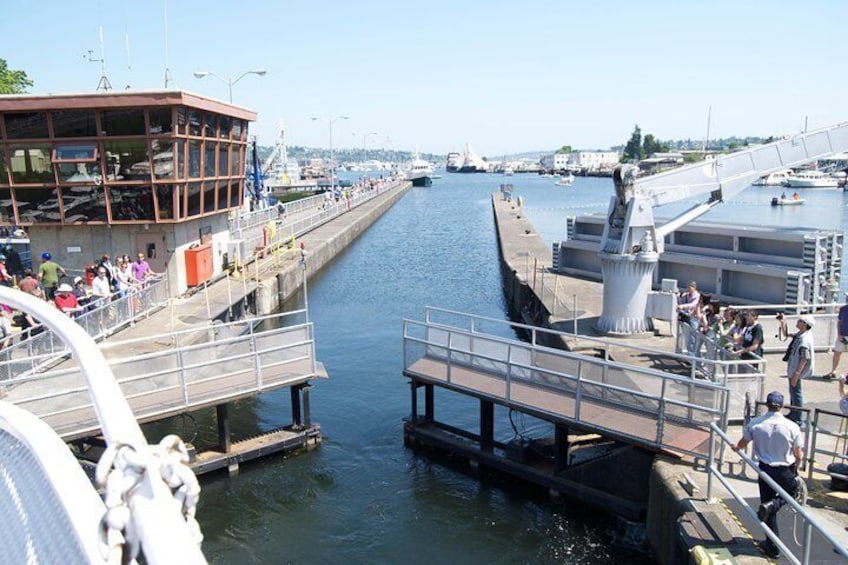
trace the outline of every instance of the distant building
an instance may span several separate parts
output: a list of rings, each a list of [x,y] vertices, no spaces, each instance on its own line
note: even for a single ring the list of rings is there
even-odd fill
[[[648,158],[639,161],[639,167],[641,171],[648,173],[653,173],[677,167],[684,164],[684,157],[682,153],[678,152],[658,152],[653,154]]]
[[[173,294],[186,290],[184,249],[202,242],[211,244],[215,271],[219,273],[229,237],[228,214],[243,205],[248,125],[257,115],[249,110],[182,91],[154,91],[45,95],[0,95],[0,225],[24,225],[29,233],[34,257],[48,250],[67,270],[78,271],[102,254],[145,253],[154,271],[169,273]]]
[[[584,151],[573,152],[569,156],[569,167],[587,171],[595,171],[611,169],[620,162],[620,154],[616,152]]]
[[[572,154],[564,153],[554,153],[556,154],[544,155],[540,161],[542,168],[546,170],[565,170],[569,163],[569,156]]]

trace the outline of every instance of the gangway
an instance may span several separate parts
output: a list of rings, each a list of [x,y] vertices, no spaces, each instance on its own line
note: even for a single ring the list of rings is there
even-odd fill
[[[312,323],[300,321],[305,318],[303,310],[213,325],[205,324],[191,329],[132,340],[100,344],[113,373],[136,418],[141,422],[151,421],[209,406],[217,406],[236,399],[283,387],[297,387],[324,373],[316,358]],[[66,441],[99,433],[99,424],[79,366],[41,373],[12,378],[4,383],[5,400],[25,409],[47,423]],[[158,350],[150,351],[151,344],[157,344]]]
[[[729,388],[720,384],[697,380],[522,341],[515,338],[515,331],[524,331],[530,327],[503,321],[505,327],[492,331],[480,327],[480,318],[461,313],[427,307],[423,321],[403,320],[404,359],[403,374],[414,381],[455,391],[485,400],[559,424],[653,450],[661,450],[703,459],[709,455],[710,424],[715,423],[725,430]]]

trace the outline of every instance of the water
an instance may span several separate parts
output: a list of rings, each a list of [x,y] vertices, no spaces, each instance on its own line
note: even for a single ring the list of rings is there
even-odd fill
[[[198,516],[205,535],[204,550],[210,561],[222,563],[408,563],[648,563],[648,558],[611,543],[614,521],[525,490],[507,480],[477,480],[429,458],[416,456],[402,445],[402,421],[410,411],[410,391],[402,372],[402,319],[421,319],[424,305],[444,307],[506,320],[490,197],[500,182],[511,182],[524,200],[526,213],[547,242],[565,238],[565,216],[605,210],[613,187],[610,179],[578,178],[571,187],[555,187],[552,179],[529,175],[510,176],[448,174],[428,188],[414,188],[309,284],[309,306],[316,330],[318,358],[325,363],[331,379],[317,383],[312,394],[312,418],[321,424],[325,442],[316,451],[287,459],[279,457],[245,465],[236,479],[220,476],[204,479]],[[708,219],[833,228],[846,225],[846,209],[842,191],[810,192],[806,206],[773,209],[768,202],[780,189],[751,188],[709,214]],[[231,412],[240,437],[290,423],[287,389],[239,403]],[[436,418],[447,423],[476,430],[479,408],[474,401],[436,390]],[[517,418],[516,429],[522,434],[539,437],[550,430],[533,418]],[[496,411],[496,438],[507,442],[515,433],[504,410]],[[201,420],[201,436],[214,437],[212,424]]]
[[[243,466],[237,478],[219,476],[204,479],[198,516],[205,536],[204,552],[212,562],[273,563],[401,563],[602,563],[617,559],[629,563],[647,562],[643,556],[612,546],[609,533],[614,521],[525,490],[507,480],[479,480],[406,449],[402,442],[402,424],[410,409],[409,385],[402,375],[402,318],[421,319],[426,304],[506,319],[490,198],[501,179],[492,175],[446,175],[427,188],[413,188],[348,249],[309,282],[309,307],[316,330],[318,358],[326,365],[330,378],[317,383],[312,394],[312,418],[321,424],[325,440],[318,450],[287,459],[279,457]],[[231,411],[241,435],[289,423],[288,390],[282,390],[239,405]],[[436,418],[451,424],[477,429],[478,403],[436,390]],[[515,435],[504,410],[496,412],[497,439],[507,441]],[[516,428],[525,435],[541,435],[547,431],[537,420],[515,418]],[[201,423],[203,435],[211,435],[209,422]]]

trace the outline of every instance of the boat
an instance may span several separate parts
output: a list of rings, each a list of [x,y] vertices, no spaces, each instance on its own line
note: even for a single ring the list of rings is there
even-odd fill
[[[413,156],[410,166],[405,172],[405,176],[407,180],[412,182],[412,185],[417,187],[424,186],[432,186],[432,181],[433,169],[429,162],[420,158],[416,151]]]
[[[791,188],[835,188],[839,187],[839,179],[817,170],[810,170],[806,171],[799,171],[791,175],[787,178],[786,185]]]
[[[462,164],[462,157],[460,153],[456,152],[451,152],[447,154],[446,168],[446,172],[458,172],[458,171]]]
[[[462,164],[456,172],[463,173],[469,173],[488,172],[488,165],[485,160],[476,155],[476,154],[468,143],[465,147]]]
[[[797,197],[797,193],[794,197],[788,197],[784,196],[778,197],[773,197],[771,201],[771,206],[787,206],[802,205],[805,203],[805,199]]]
[[[788,178],[794,172],[790,169],[785,169],[770,174],[760,178],[752,183],[753,186],[784,186]]]
[[[555,185],[560,186],[570,186],[574,182],[575,178],[570,172],[565,175],[560,177],[555,183]]]

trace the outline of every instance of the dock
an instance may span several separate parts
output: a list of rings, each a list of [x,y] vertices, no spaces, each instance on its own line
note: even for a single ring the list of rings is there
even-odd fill
[[[741,407],[730,402],[743,391],[756,391],[754,401],[763,397],[761,391],[786,390],[785,366],[776,347],[767,351],[765,360],[739,389],[695,375],[695,363],[686,366],[674,332],[611,338],[597,334],[595,324],[602,311],[602,282],[552,271],[552,251],[524,215],[520,201],[495,194],[492,200],[506,297],[514,322],[509,325],[526,340],[503,339],[504,333],[487,327],[497,321],[430,307],[420,321],[406,320],[404,330],[404,376],[410,379],[412,410],[403,432],[407,447],[442,455],[475,473],[494,472],[546,489],[550,493],[645,524],[646,536],[661,564],[689,561],[686,550],[720,549],[747,563],[767,562],[750,538],[763,539],[758,525],[724,492],[721,505],[705,499],[708,480],[704,469],[710,456],[709,423],[717,420],[732,438],[741,437],[741,428],[730,420]],[[848,544],[845,494],[828,489],[825,454],[834,444],[821,444],[804,472],[812,498],[806,508],[832,538]],[[495,442],[494,412],[499,407],[549,421],[554,432],[548,440]],[[479,402],[479,430],[461,429],[437,419],[435,387],[474,398]],[[757,504],[757,478],[730,453],[724,456],[723,473],[748,501]],[[804,383],[805,406],[837,411],[835,384],[816,377]],[[825,346],[816,355],[819,375],[831,362]],[[823,539],[812,545],[824,548],[819,557],[833,556]],[[835,424],[819,422],[824,433]]]

